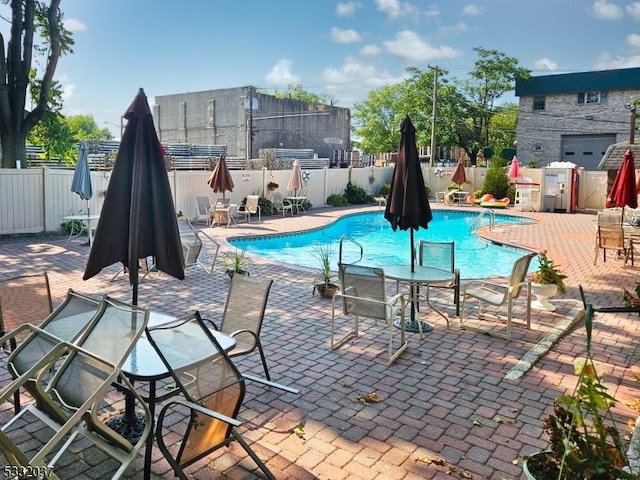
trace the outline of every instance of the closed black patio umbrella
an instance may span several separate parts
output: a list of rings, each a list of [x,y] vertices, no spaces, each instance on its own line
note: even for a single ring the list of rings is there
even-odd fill
[[[433,218],[427,196],[416,144],[416,130],[407,114],[400,127],[401,139],[397,159],[392,178],[384,216],[390,223],[394,231],[398,228],[402,230],[410,229],[411,249],[411,268],[414,272],[415,259],[413,254],[414,250],[414,230],[421,228],[428,228],[428,224]]]
[[[410,258],[411,272],[415,272],[415,263],[414,230],[421,228],[426,229],[433,218],[428,199],[416,145],[416,131],[408,114],[403,121],[400,128],[401,138],[397,159],[392,178],[384,216],[390,223],[393,230],[410,230]],[[415,313],[415,302],[411,301],[411,319],[406,325],[406,331],[421,331]],[[425,325],[427,331],[432,327]]]
[[[127,120],[101,213],[92,249],[89,256],[83,279],[87,280],[100,272],[104,268],[120,261],[128,269],[129,281],[133,288],[132,304],[137,305],[139,260],[150,256],[155,258],[155,266],[161,271],[180,280],[184,279],[184,263],[175,210],[164,160],[145,93],[141,88],[124,116]]]

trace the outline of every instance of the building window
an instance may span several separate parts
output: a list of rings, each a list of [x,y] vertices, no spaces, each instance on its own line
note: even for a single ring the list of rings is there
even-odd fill
[[[578,93],[578,103],[582,104],[607,103],[607,91],[592,91],[590,92],[582,92]]]
[[[533,111],[536,111],[545,110],[545,101],[546,97],[544,96],[534,96],[533,101]]]

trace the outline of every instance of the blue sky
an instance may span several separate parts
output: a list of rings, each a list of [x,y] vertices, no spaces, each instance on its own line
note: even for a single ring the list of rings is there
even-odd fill
[[[120,118],[141,86],[153,104],[153,96],[252,85],[271,91],[275,88],[283,89],[289,84],[301,84],[305,90],[334,95],[339,106],[351,107],[371,90],[404,79],[408,65],[426,70],[429,65],[447,69],[451,78],[465,78],[477,58],[473,47],[493,48],[516,58],[535,75],[640,66],[640,1],[606,0],[477,0],[472,2],[455,0],[343,0],[61,0],[66,26],[75,34],[75,53],[61,58],[56,76],[65,88],[65,114],[91,114],[99,125],[109,127],[118,137]],[[6,18],[6,5],[0,9]]]

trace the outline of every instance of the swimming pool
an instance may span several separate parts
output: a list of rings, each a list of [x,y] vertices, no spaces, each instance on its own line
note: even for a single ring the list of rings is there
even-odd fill
[[[230,244],[249,253],[280,262],[319,269],[319,262],[313,251],[316,246],[330,244],[332,248],[332,269],[337,270],[339,243],[344,234],[361,244],[365,253],[360,263],[367,265],[406,264],[410,263],[410,231],[393,231],[383,215],[383,211],[347,215],[324,227],[294,234],[230,239]],[[433,210],[433,219],[427,230],[421,229],[413,233],[416,246],[420,239],[435,241],[455,241],[456,266],[460,268],[462,279],[483,278],[489,275],[509,275],[514,261],[526,252],[522,250],[498,245],[484,240],[472,233],[472,226],[479,216],[477,212],[461,212],[446,210]],[[359,255],[359,248],[353,242],[343,242],[343,262],[357,261]],[[495,215],[495,225],[510,223],[530,223],[534,220],[508,215]],[[481,226],[489,223],[489,217],[481,219]]]

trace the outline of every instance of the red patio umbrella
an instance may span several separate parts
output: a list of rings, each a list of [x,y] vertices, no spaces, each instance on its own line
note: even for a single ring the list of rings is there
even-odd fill
[[[214,169],[207,182],[214,192],[215,193],[222,193],[224,200],[226,191],[233,192],[234,184],[230,172],[226,163],[226,155],[221,155],[219,160]]]
[[[617,173],[611,190],[608,197],[607,206],[616,207],[623,207],[637,208],[638,204],[637,196],[638,192],[635,174],[634,155],[632,149],[627,149],[623,155],[621,165]]]
[[[519,161],[517,157],[518,156],[514,156],[511,162],[510,167],[508,172],[508,176],[510,179],[517,180],[520,176],[520,170]]]
[[[460,188],[462,184],[466,183],[466,174],[464,164],[462,160],[459,160],[457,164],[456,168],[452,176],[452,182],[457,184]]]

